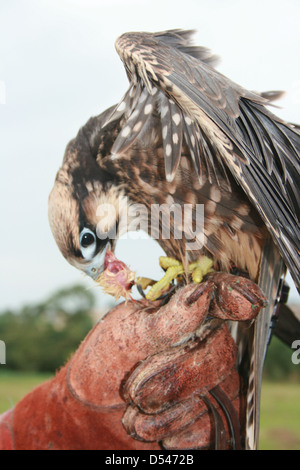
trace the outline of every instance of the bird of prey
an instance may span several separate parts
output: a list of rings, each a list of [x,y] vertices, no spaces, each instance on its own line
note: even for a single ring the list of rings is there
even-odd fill
[[[129,87],[119,104],[90,119],[68,145],[49,200],[49,221],[56,241],[62,253],[69,262],[95,279],[103,269],[104,254],[109,241],[113,250],[124,216],[128,217],[132,204],[142,204],[149,209],[154,205],[191,204],[194,209],[198,203],[204,205],[204,244],[195,250],[186,250],[187,232],[181,239],[174,237],[174,230],[170,230],[170,237],[164,237],[159,232],[158,242],[169,257],[191,262],[204,255],[213,260],[214,269],[248,276],[259,285],[269,301],[254,324],[243,327],[239,324],[232,325],[232,334],[236,341],[239,353],[238,368],[246,367],[248,388],[245,448],[257,448],[261,374],[274,307],[280,295],[280,289],[287,267],[299,289],[299,202],[300,135],[298,126],[286,122],[272,113],[268,107],[278,93],[260,93],[246,90],[215,70],[216,59],[207,48],[193,46],[191,39],[193,32],[177,29],[155,33],[136,32],[123,34],[116,42],[116,49],[124,64],[129,81]],[[109,203],[114,209],[103,224],[97,208]],[[171,226],[175,219],[171,217]]]

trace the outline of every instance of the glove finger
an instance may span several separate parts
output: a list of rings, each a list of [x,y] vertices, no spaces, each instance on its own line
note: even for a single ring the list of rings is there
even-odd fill
[[[267,300],[258,285],[251,280],[243,277],[224,273],[214,273],[207,276],[209,281],[214,283],[216,291],[210,307],[210,313],[214,316],[223,320],[246,321],[254,319],[258,314],[261,309],[267,305]]]
[[[144,412],[149,414],[158,413],[189,397],[196,392],[204,396],[208,391],[224,380],[233,368],[236,360],[236,347],[227,327],[224,323],[220,328],[214,331],[202,341],[191,341],[186,345],[176,347],[150,357],[137,366],[123,386],[122,390],[123,398],[128,402],[132,402]]]
[[[133,405],[129,405],[123,417],[123,424],[128,434],[132,437],[140,440],[149,442],[158,441],[176,434],[191,424],[201,416],[207,413],[208,408],[200,395],[194,395],[189,398],[157,414],[145,414],[137,407]],[[221,384],[222,389],[230,401],[239,396],[240,384],[239,375],[234,369],[225,380]]]
[[[192,337],[207,315],[212,296],[213,284],[207,284],[199,298],[193,305],[187,305],[186,300],[194,290],[194,285],[189,285],[182,288],[172,296],[167,304],[152,313],[152,308],[146,308],[140,312],[140,316],[138,320],[138,332],[140,337],[150,350],[157,352],[164,350],[175,345],[181,344],[187,341]]]
[[[198,396],[194,396],[158,414],[143,414],[137,406],[129,405],[123,417],[122,422],[125,429],[130,436],[136,439],[149,442],[160,441],[166,437],[173,435],[193,422],[203,413],[207,410],[206,406],[202,399]]]
[[[206,411],[193,423],[178,433],[170,437],[168,437],[162,440],[162,445],[164,449],[168,450],[199,449],[203,450],[208,449],[214,449],[216,446],[216,426],[212,411]],[[231,448],[231,436],[230,429],[223,411],[213,399],[210,400],[220,416],[224,425],[225,433],[224,439],[225,441],[225,448],[227,449]],[[240,405],[239,397],[238,397],[232,401],[232,404],[237,412],[238,412]]]

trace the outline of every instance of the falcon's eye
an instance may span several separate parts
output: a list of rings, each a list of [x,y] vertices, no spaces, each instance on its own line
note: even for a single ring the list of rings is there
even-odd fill
[[[90,229],[86,228],[85,228],[81,231],[80,236],[80,243],[82,255],[85,259],[89,260],[92,259],[95,254],[95,253],[97,246],[96,236]]]
[[[92,233],[86,232],[88,233],[84,233],[81,238],[81,246],[84,248],[86,248],[94,243],[95,239],[94,235]]]

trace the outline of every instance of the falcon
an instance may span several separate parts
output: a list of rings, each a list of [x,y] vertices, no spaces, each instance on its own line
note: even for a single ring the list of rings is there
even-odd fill
[[[279,301],[280,291],[287,267],[299,289],[299,198],[300,135],[298,126],[284,121],[268,110],[273,100],[279,97],[279,92],[260,93],[247,90],[225,77],[215,69],[216,59],[207,48],[193,46],[191,39],[194,32],[176,29],[157,33],[136,32],[123,34],[116,42],[116,49],[124,64],[129,81],[129,88],[119,103],[88,121],[68,145],[49,198],[49,221],[55,239],[64,257],[73,265],[96,280],[102,272],[107,247],[114,249],[116,240],[124,228],[124,219],[130,220],[132,206],[141,205],[146,209],[149,234],[151,225],[151,208],[191,205],[190,228],[184,227],[182,238],[173,236],[177,229],[175,217],[170,215],[170,237],[163,236],[165,219],[159,218],[159,232],[156,238],[168,257],[179,260],[184,267],[204,257],[212,261],[213,269],[247,276],[259,285],[269,302],[255,322],[245,328],[234,321],[230,331],[237,344],[239,353],[237,368],[247,370],[247,405],[246,448],[257,448],[261,375],[274,308]],[[196,207],[204,206],[203,243],[193,250],[187,249],[187,242],[191,237],[190,231],[196,216]],[[98,207],[113,208],[105,217]]]

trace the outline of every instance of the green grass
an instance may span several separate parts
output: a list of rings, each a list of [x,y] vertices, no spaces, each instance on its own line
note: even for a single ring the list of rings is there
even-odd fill
[[[264,450],[281,450],[285,449],[294,450],[300,450],[300,385],[296,383],[283,383],[263,381],[261,408],[260,443],[259,449]],[[49,378],[50,374],[31,373],[4,371],[0,369],[0,414],[13,406],[24,396],[35,387]]]
[[[281,450],[300,450],[300,383],[289,383],[267,382],[263,382],[261,406],[260,439],[260,449]]]
[[[0,413],[1,413],[11,408],[19,401],[29,392],[38,385],[47,380],[52,374],[41,373],[27,372],[7,371],[3,371],[2,366],[0,366]]]

